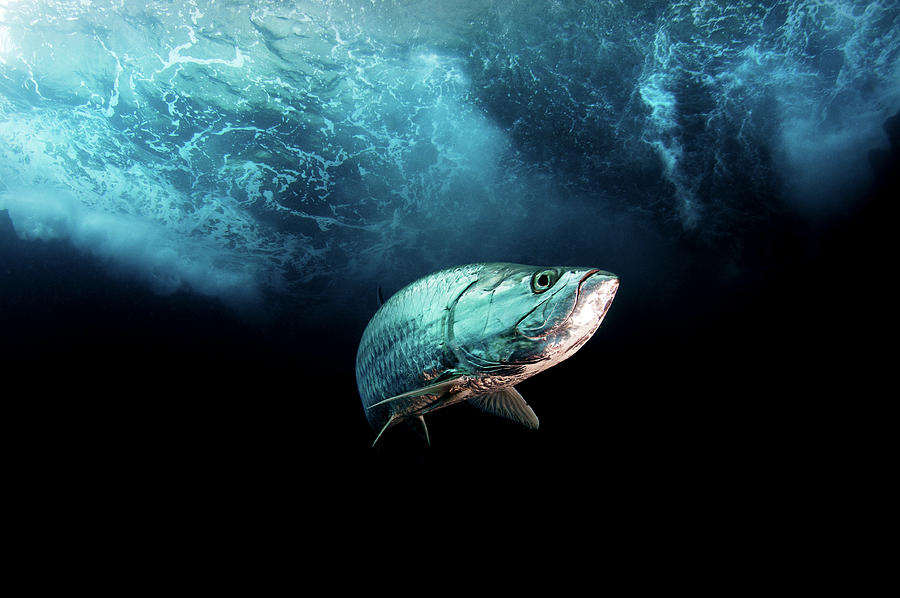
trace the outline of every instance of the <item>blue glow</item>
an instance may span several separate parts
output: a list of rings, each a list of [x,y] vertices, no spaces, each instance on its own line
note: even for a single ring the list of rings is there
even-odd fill
[[[867,181],[866,150],[885,144],[879,126],[900,104],[900,10],[895,3],[842,1],[757,3],[473,2],[374,3],[361,0],[283,3],[2,0],[0,4],[0,209],[7,208],[20,237],[63,238],[135,273],[163,293],[184,287],[242,305],[269,291],[313,298],[349,281],[363,288],[406,281],[448,264],[490,260],[561,263],[604,250],[622,223],[649,219],[670,230],[712,238],[738,234],[745,219],[762,217],[773,206],[812,211],[843,209],[842,199]]]

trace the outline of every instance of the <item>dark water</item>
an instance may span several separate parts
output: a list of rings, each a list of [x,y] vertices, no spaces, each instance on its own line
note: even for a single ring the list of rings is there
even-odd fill
[[[70,493],[112,483],[124,497],[196,490],[288,503],[433,483],[466,494],[478,487],[527,500],[546,495],[580,508],[655,510],[702,494],[711,509],[740,497],[756,505],[851,468],[846,459],[881,452],[882,395],[875,382],[890,360],[870,339],[888,335],[897,141],[896,121],[886,122],[900,107],[900,9],[892,2],[753,3],[557,2],[95,3],[89,7],[49,1],[0,3],[0,325],[5,401],[24,436],[19,451],[42,459],[39,471]],[[435,269],[472,260],[596,266],[619,274],[623,285],[600,331],[575,357],[519,387],[542,421],[537,433],[459,405],[430,417],[431,449],[405,430],[393,430],[375,451],[353,380],[356,346],[381,286],[389,292]]]

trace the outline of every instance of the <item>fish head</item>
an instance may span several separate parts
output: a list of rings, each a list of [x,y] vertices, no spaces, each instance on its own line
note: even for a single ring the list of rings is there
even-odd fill
[[[598,329],[618,289],[619,279],[612,273],[593,268],[555,267],[537,267],[514,264],[488,264],[479,278],[462,293],[453,309],[451,343],[470,368],[502,373],[504,368],[520,372],[535,373],[564,359],[581,347]]]

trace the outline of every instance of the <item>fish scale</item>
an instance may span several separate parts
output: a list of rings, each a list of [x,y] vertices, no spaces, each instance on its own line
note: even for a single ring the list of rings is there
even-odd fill
[[[428,385],[429,379],[456,366],[454,354],[446,347],[444,331],[449,305],[455,291],[459,292],[477,276],[478,268],[467,266],[437,272],[421,279],[397,292],[379,310],[367,327],[360,343],[357,359],[357,381],[368,420],[373,427],[381,426],[392,411],[386,407],[369,408],[380,400]]]

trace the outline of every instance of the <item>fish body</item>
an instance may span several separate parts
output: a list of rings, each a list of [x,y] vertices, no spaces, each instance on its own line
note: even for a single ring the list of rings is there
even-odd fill
[[[611,273],[592,268],[540,267],[508,263],[475,263],[438,271],[411,283],[389,298],[378,310],[365,329],[357,352],[356,371],[358,388],[367,419],[380,438],[382,432],[404,420],[420,425],[427,438],[423,415],[466,399],[480,408],[536,428],[539,420],[514,387],[517,383],[569,357],[596,332],[618,289],[618,278]]]

